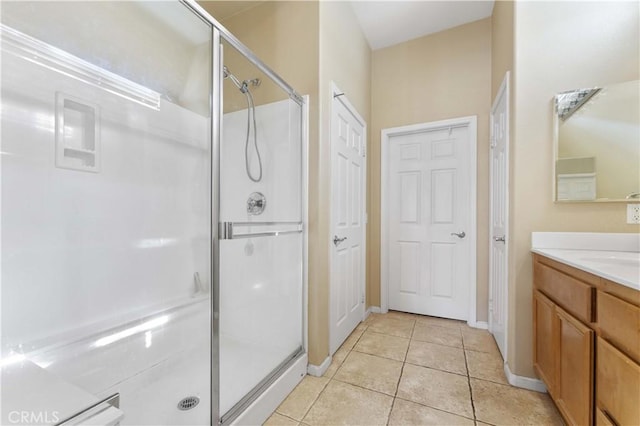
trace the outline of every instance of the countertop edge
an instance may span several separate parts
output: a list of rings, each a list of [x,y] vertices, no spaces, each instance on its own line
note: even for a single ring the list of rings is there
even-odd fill
[[[631,281],[619,276],[613,275],[604,271],[584,265],[553,253],[549,253],[549,250],[564,250],[562,249],[553,249],[531,248],[531,252],[541,255],[575,268],[581,270],[616,283],[635,290],[640,290],[640,283]]]

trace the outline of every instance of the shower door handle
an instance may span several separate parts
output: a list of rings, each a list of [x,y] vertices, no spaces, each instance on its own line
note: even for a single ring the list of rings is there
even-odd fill
[[[336,247],[341,243],[347,239],[347,237],[340,238],[336,235],[334,235],[334,237],[333,242]]]

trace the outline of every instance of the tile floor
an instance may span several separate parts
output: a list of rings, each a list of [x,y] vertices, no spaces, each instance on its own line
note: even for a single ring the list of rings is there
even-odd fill
[[[306,376],[264,425],[436,425],[522,425],[563,424],[560,416],[548,395],[516,388],[508,385],[503,372],[503,363],[494,340],[487,331],[470,328],[462,322],[396,312],[381,315],[373,314],[360,324],[335,354],[331,365],[323,377]]]

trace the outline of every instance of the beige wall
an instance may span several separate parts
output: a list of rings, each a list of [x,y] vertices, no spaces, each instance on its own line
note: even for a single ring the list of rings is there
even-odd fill
[[[329,303],[330,143],[331,80],[335,82],[345,93],[361,115],[368,121],[370,113],[370,70],[371,52],[349,4],[345,2],[287,1],[268,1],[225,19],[220,22],[300,93],[310,95],[309,170],[309,363],[316,365],[321,364],[329,354]],[[216,6],[201,2],[204,8],[215,12]]]
[[[514,42],[514,5],[513,1],[496,1],[494,5],[491,22],[491,100],[495,99],[506,72],[511,70],[511,79],[513,82]],[[513,104],[513,95],[511,98],[511,107]]]
[[[553,151],[552,140],[552,98],[556,92],[582,87],[598,86],[637,79],[640,66],[639,8],[636,2],[610,2],[516,2],[515,7],[515,132],[515,140],[512,144],[512,223],[510,271],[510,336],[508,361],[513,372],[518,375],[533,377],[532,358],[532,267],[530,251],[530,234],[535,231],[640,232],[640,225],[626,225],[626,204],[556,204],[552,202]]]
[[[477,243],[477,320],[487,321],[488,293],[488,253],[487,249],[488,191],[489,114],[491,101],[491,20],[487,18],[438,33],[413,40],[373,52],[371,89],[372,97],[372,113],[371,140],[368,163],[369,172],[368,283],[368,305],[380,306],[380,164],[381,159],[380,132],[386,128],[472,115],[478,116],[477,178],[477,222],[478,226]]]

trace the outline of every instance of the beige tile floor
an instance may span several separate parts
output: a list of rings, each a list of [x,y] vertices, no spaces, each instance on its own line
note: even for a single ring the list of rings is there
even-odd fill
[[[436,425],[524,425],[563,424],[560,416],[548,395],[516,388],[508,385],[503,372],[503,362],[493,338],[487,331],[470,328],[462,322],[396,312],[381,315],[374,314],[358,326],[335,354],[331,365],[323,377],[306,376],[264,425]]]

